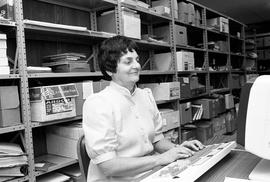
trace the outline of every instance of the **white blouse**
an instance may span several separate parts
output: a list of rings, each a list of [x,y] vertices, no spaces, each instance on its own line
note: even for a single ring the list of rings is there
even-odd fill
[[[153,151],[153,143],[154,143],[164,138],[162,131],[162,120],[151,91],[150,89],[144,89],[136,88],[134,92],[130,94],[129,90],[121,86],[114,82],[111,82],[110,85],[100,92],[89,96],[86,100],[83,107],[83,128],[85,136],[87,152],[91,159],[88,172],[88,182],[101,181],[131,181],[137,176],[117,177],[106,177],[96,164],[98,164],[116,157],[138,157],[147,155]]]

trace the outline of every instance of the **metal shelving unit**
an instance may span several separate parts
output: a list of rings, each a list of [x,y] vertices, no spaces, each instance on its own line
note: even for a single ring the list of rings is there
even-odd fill
[[[91,79],[96,80],[102,78],[101,72],[97,70],[97,54],[98,44],[103,40],[117,34],[123,35],[122,23],[122,6],[136,11],[141,15],[143,24],[147,24],[147,30],[150,34],[153,30],[153,24],[158,23],[168,23],[170,30],[170,43],[150,42],[150,41],[134,39],[143,51],[148,51],[149,67],[151,68],[141,72],[141,79],[151,80],[176,81],[183,75],[199,74],[205,82],[206,92],[191,98],[166,101],[158,101],[157,105],[172,104],[175,109],[179,110],[179,104],[216,93],[225,93],[232,92],[230,85],[231,79],[231,74],[246,74],[239,67],[231,69],[234,59],[239,59],[244,63],[246,58],[245,47],[245,36],[244,31],[246,27],[245,25],[220,13],[189,0],[185,2],[192,3],[201,9],[202,19],[200,26],[191,25],[174,18],[174,11],[172,11],[170,16],[161,15],[147,9],[136,6],[131,6],[123,3],[119,0],[80,0],[76,1],[70,0],[14,0],[15,6],[16,23],[12,25],[6,25],[0,24],[16,30],[16,41],[18,54],[19,74],[0,75],[0,80],[14,80],[18,82],[20,86],[21,112],[22,114],[22,124],[17,126],[0,128],[0,134],[15,132],[22,132],[25,145],[25,150],[28,157],[28,176],[11,180],[15,182],[24,181],[36,182],[36,177],[62,168],[77,163],[76,159],[67,158],[49,154],[43,154],[36,157],[34,153],[33,130],[41,129],[46,126],[81,120],[81,116],[48,122],[31,122],[31,115],[29,93],[29,85],[42,84],[44,80],[59,83],[69,80],[87,80]],[[48,46],[56,42],[56,53],[72,44],[81,45],[83,49],[89,47],[89,52],[94,55],[95,72],[54,73],[27,73],[27,66],[37,65],[41,64],[39,58],[45,55],[39,55],[31,54],[31,48],[39,41]],[[36,24],[30,24],[25,21],[31,14],[24,8],[24,3],[35,3],[35,5],[44,4],[55,8],[56,26],[43,26]],[[60,28],[64,23],[60,21],[62,15],[61,8],[79,12],[89,13],[89,21],[85,30],[78,30],[74,29]],[[177,62],[176,51],[183,50],[192,51],[200,56],[202,71],[176,71]],[[201,33],[202,47],[176,45],[174,29],[176,25],[186,26],[188,30],[192,30]],[[241,38],[234,34],[224,33],[214,30],[210,30],[207,26],[206,20],[212,15],[226,17],[236,27],[241,30],[233,30],[233,32],[241,32]],[[108,9],[110,10],[115,9],[116,25],[116,34],[107,32],[107,33],[97,31],[97,14]],[[172,70],[168,71],[161,71],[153,70],[153,61],[151,58],[155,51],[160,52],[164,51],[171,52],[172,57],[171,64]],[[218,37],[227,41],[229,52],[222,52],[209,49],[207,44],[212,36]],[[213,56],[223,56],[228,70],[224,71],[210,71],[210,58]],[[45,172],[35,171],[35,162],[44,160],[55,164]],[[220,76],[228,82],[224,87],[213,88],[211,84],[213,77],[218,80]],[[239,42],[242,52],[236,53],[231,51],[234,42]],[[174,5],[170,0],[170,9],[172,10]],[[36,47],[37,50],[44,48],[48,52],[46,47]],[[152,0],[145,0],[144,2],[151,4]],[[179,125],[178,135],[181,135],[181,129]],[[63,42],[64,46],[59,44]]]

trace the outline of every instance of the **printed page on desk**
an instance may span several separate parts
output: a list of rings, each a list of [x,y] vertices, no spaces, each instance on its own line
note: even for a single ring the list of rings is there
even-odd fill
[[[236,178],[226,177],[224,181],[225,182],[264,182],[262,181],[252,180],[244,179]]]

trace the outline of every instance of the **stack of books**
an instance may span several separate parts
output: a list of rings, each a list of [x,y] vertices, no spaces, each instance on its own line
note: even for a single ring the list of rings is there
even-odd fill
[[[22,151],[21,147],[17,144],[12,143],[8,143],[0,142],[0,181],[3,179],[9,179],[14,177],[18,177],[25,176],[27,173],[27,158],[26,154]]]
[[[43,57],[43,62],[42,66],[51,67],[53,72],[90,72],[90,67],[86,59],[86,57],[84,54],[76,53],[63,53],[59,54],[51,55]]]

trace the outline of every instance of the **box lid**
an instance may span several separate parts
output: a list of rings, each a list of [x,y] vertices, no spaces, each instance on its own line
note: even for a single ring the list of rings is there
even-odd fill
[[[54,85],[48,86],[36,87],[30,88],[30,101],[39,101],[43,98],[42,97],[46,100],[50,100],[63,98],[72,97],[76,97],[78,96],[78,92],[75,84],[64,84],[62,85]]]
[[[9,109],[18,108],[20,104],[19,99],[18,90],[17,86],[1,86],[0,89],[0,110],[7,109]]]

